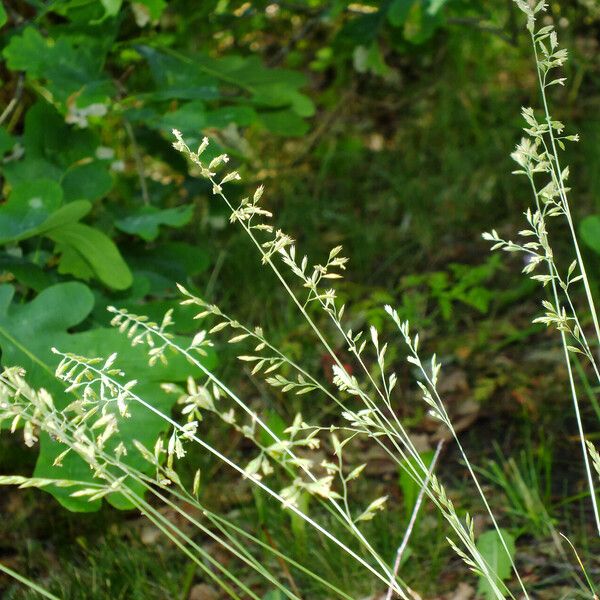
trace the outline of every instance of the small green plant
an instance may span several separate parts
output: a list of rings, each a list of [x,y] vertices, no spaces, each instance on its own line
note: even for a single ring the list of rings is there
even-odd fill
[[[549,513],[549,488],[550,484],[548,466],[542,462],[550,459],[544,454],[539,458],[531,456],[531,452],[522,451],[518,457],[506,458],[498,448],[498,459],[489,461],[487,467],[481,469],[481,473],[501,489],[507,498],[509,505],[508,511],[523,531],[543,538],[548,535],[557,535],[555,529],[555,521]]]
[[[487,285],[497,272],[501,262],[493,255],[484,263],[475,267],[468,265],[454,263],[450,265],[448,271],[441,271],[418,275],[413,275],[403,278],[401,285],[402,293],[410,293],[424,287],[425,291],[420,294],[424,297],[432,300],[444,321],[450,321],[455,311],[456,305],[460,304],[468,306],[483,314],[487,313],[490,304],[495,294]]]

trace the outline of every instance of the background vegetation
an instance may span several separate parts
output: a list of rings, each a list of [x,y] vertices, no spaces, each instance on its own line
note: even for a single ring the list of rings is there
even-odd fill
[[[370,323],[386,331],[382,305],[389,303],[425,335],[422,344],[438,352],[446,370],[443,386],[453,420],[490,490],[503,525],[519,540],[521,566],[537,598],[575,597],[575,571],[557,539],[556,523],[567,526],[592,575],[600,570],[598,539],[593,532],[583,470],[574,466],[578,445],[560,349],[553,334],[530,320],[539,308],[540,289],[518,275],[520,258],[491,256],[479,234],[493,227],[508,236],[517,229],[529,201],[527,185],[511,175],[510,152],[521,134],[520,106],[537,104],[537,87],[527,39],[512,1],[412,0],[349,3],[340,0],[238,1],[6,0],[0,8],[0,145],[3,199],[0,208],[0,344],[3,365],[25,365],[34,384],[60,393],[51,344],[91,357],[116,350],[152,400],[169,411],[174,401],[160,389],[160,381],[183,381],[189,369],[175,360],[161,370],[149,369],[144,352],[131,347],[109,328],[106,307],[113,304],[157,318],[172,306],[179,336],[193,333],[196,324],[176,302],[178,281],[247,323],[261,324],[287,353],[330,379],[331,366],[251,251],[243,234],[226,226],[229,211],[213,199],[206,181],[187,177],[187,164],[171,147],[171,129],[180,129],[192,147],[208,134],[214,156],[226,150],[245,179],[233,192],[242,198],[251,183],[268,185],[267,206],[310,255],[317,258],[339,243],[351,258],[340,294],[357,315],[356,328]],[[69,497],[66,493],[10,490],[0,496],[0,560],[66,598],[218,598],[194,567],[133,512]],[[551,1],[549,15],[570,53],[567,87],[554,89],[555,115],[583,140],[568,150],[576,215],[596,290],[600,257],[600,7],[595,0]],[[201,465],[203,502],[235,516],[275,548],[287,546],[296,557],[312,554],[326,576],[358,598],[384,593],[325,544],[307,546],[304,532],[276,507],[267,506],[207,456],[193,456]],[[477,581],[468,577],[436,528],[438,516],[425,507],[401,574],[428,598],[474,598]],[[415,501],[415,490],[386,457],[365,446],[356,448],[356,465],[368,458],[376,466],[361,485],[391,496],[395,522],[373,520],[373,535],[383,556],[393,556]],[[241,371],[231,348],[223,343],[206,360],[257,403],[267,403],[272,427],[291,421],[298,410],[317,421],[325,408],[266,393],[260,381]],[[23,450],[19,440],[0,435],[0,472],[57,476],[58,445],[46,435],[35,449]],[[410,381],[408,366],[397,367],[406,376],[397,393],[398,409],[424,453],[432,452],[444,432],[425,412]],[[439,462],[458,506],[478,508],[466,485],[467,473],[450,443]],[[226,437],[216,419],[208,431],[214,446],[244,457],[244,438]],[[583,366],[577,371],[591,419],[600,412]],[[6,598],[35,597],[11,580],[0,577],[0,594]],[[165,425],[147,416],[137,439],[152,440]],[[306,598],[324,597],[324,592],[290,576]],[[339,356],[353,368],[340,340]]]

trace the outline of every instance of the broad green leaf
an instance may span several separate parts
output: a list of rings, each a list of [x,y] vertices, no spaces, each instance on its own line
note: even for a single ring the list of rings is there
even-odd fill
[[[272,107],[284,107],[289,106],[298,116],[307,117],[313,116],[315,111],[314,103],[306,96],[300,93],[286,83],[275,82],[271,83],[261,84],[253,86],[254,92],[253,99],[256,104]]]
[[[67,330],[79,324],[92,310],[94,299],[89,287],[77,282],[71,282],[53,286],[40,293],[32,302],[25,304],[11,304],[15,291],[11,285],[0,285],[0,345],[2,349],[2,366],[20,365],[27,370],[29,383],[35,387],[46,387],[54,393],[58,393],[57,402],[64,404],[65,399],[61,397],[63,386],[54,379],[54,369],[58,362],[56,357],[51,352],[52,345],[67,348],[71,337]]]
[[[209,70],[217,69],[221,70],[221,77],[226,81],[246,87],[253,92],[268,84],[282,84],[291,89],[297,89],[307,84],[307,78],[302,72],[279,68],[271,68],[264,66],[258,56],[252,55],[246,57],[238,56],[229,56],[216,59],[203,55],[195,58],[200,61],[201,67]]]
[[[305,135],[310,127],[305,120],[290,110],[279,110],[260,112],[259,117],[261,123],[269,132],[277,135],[293,137],[299,137]]]
[[[508,549],[509,553],[508,555],[505,549],[498,533],[495,529],[487,531],[480,535],[477,541],[477,548],[489,566],[492,573],[496,575],[498,579],[496,585],[502,590],[503,586],[502,582],[511,577],[511,562],[515,555],[515,541],[512,535],[504,529],[500,529],[500,532]],[[478,592],[487,599],[497,598],[488,580],[480,576]]]
[[[176,110],[166,113],[157,121],[156,126],[169,132],[173,129],[177,129],[185,133],[196,134],[207,126],[206,119],[206,111],[204,103],[198,99],[184,104]]]
[[[223,129],[232,123],[242,127],[252,125],[257,119],[257,115],[253,107],[241,105],[242,106],[224,106],[211,111],[206,111],[206,126],[219,129]]]
[[[14,147],[15,141],[12,135],[10,135],[4,127],[0,127],[0,157],[8,152]]]
[[[79,200],[64,205],[49,216],[48,219],[37,228],[36,234],[43,234],[51,230],[73,223],[77,222],[91,210],[91,204],[85,200]]]
[[[38,31],[32,27],[26,27],[20,36],[13,36],[3,51],[3,55],[6,60],[8,69],[19,71],[25,71],[36,77],[42,76],[43,68],[47,47],[44,39]]]
[[[38,265],[23,257],[16,257],[9,254],[0,254],[0,271],[7,273],[11,273],[19,283],[24,285],[36,292],[40,292],[56,282],[56,278],[53,272],[48,272]]]
[[[160,387],[162,381],[182,382],[190,374],[196,376],[200,373],[179,356],[170,355],[168,364],[149,367],[145,348],[138,346],[132,348],[128,339],[114,329],[101,328],[75,333],[67,331],[83,322],[91,312],[94,301],[91,291],[83,283],[71,282],[55,285],[45,290],[29,303],[12,303],[14,288],[9,285],[0,286],[0,344],[3,366],[20,365],[27,369],[29,383],[36,388],[44,387],[52,393],[57,407],[64,407],[75,398],[65,393],[65,386],[53,376],[59,358],[50,351],[52,347],[90,357],[99,356],[107,357],[113,352],[118,352],[118,366],[144,383],[135,388],[137,393],[152,405],[168,413],[176,397],[165,394]],[[121,440],[130,451],[124,461],[139,468],[146,468],[133,446],[133,439],[137,439],[148,447],[152,446],[159,432],[164,430],[164,422],[143,406],[130,405],[131,419],[119,419],[120,434],[111,442],[114,446]],[[34,476],[78,479],[84,481],[93,481],[89,467],[72,452],[63,460],[63,467],[51,466],[54,460],[65,448],[44,435],[40,437],[40,453]],[[72,510],[86,511],[97,510],[101,502],[88,503],[85,499],[69,497],[73,489],[47,488],[63,505]],[[115,494],[108,499],[111,503],[122,508],[130,507],[124,498]],[[214,353],[202,360],[209,369],[215,364]]]
[[[81,27],[87,27],[90,25],[99,25],[106,27],[107,16],[103,4],[97,0],[63,0],[60,2],[53,3],[51,10],[66,17],[69,21]]]
[[[199,98],[209,99],[208,92],[212,90],[213,98],[220,97],[220,86],[227,86],[227,97],[235,98],[239,105],[225,109],[232,111],[238,110],[243,111],[238,113],[232,112],[230,119],[241,125],[251,124],[255,116],[243,105],[248,102],[247,95],[251,93],[251,104],[279,108],[286,107],[299,117],[306,117],[314,115],[314,105],[311,99],[299,91],[307,82],[306,78],[302,73],[286,69],[276,69],[265,67],[257,56],[230,56],[215,58],[202,54],[196,54],[189,56],[179,53],[164,54],[147,46],[139,46],[138,51],[148,60],[160,97]],[[183,107],[165,116],[165,125],[172,123],[174,119],[181,122],[180,130],[202,127],[200,115],[202,111],[198,108],[193,115],[195,125],[185,124],[182,111],[191,112],[188,108]],[[239,88],[237,97],[231,94],[232,88]],[[237,118],[242,118],[245,122],[239,122]],[[211,122],[211,126],[221,126]]]
[[[404,24],[409,14],[411,8],[415,1],[416,0],[393,0],[388,9],[387,14],[388,21],[394,26],[398,27]]]
[[[592,215],[584,218],[581,222],[579,230],[581,238],[586,245],[597,254],[600,254],[600,215]]]
[[[120,9],[122,4],[122,0],[100,0],[104,8],[106,16],[113,16],[117,15]]]
[[[25,119],[25,126],[24,143],[27,156],[31,156],[43,158],[54,163],[65,171],[76,163],[94,157],[99,141],[98,137],[89,130],[77,129],[65,123],[63,118],[54,107],[47,103],[40,101],[30,108]]]
[[[127,261],[135,271],[148,277],[151,282],[153,293],[163,294],[168,291],[172,292],[175,288],[175,283],[182,283],[206,270],[210,263],[208,250],[198,245],[193,245],[183,242],[167,242],[155,248],[140,249],[135,252],[131,251],[127,254]]]
[[[50,230],[68,225],[76,222],[91,210],[90,202],[84,201],[79,201],[60,206],[62,198],[62,190],[56,182],[42,179],[19,183],[13,190],[7,203],[0,208],[0,244],[19,241],[38,235],[42,235]]]
[[[122,231],[133,235],[137,235],[148,242],[158,238],[160,225],[165,225],[171,227],[181,227],[187,224],[191,219],[193,212],[193,206],[188,205],[167,209],[161,209],[151,206],[144,207],[134,214],[119,220],[115,221],[115,226]]]
[[[3,3],[0,3],[0,29],[7,21],[7,17],[6,12],[4,8]]]
[[[108,236],[96,229],[80,223],[75,223],[54,229],[45,234],[56,243],[58,251],[66,255],[65,262],[59,265],[59,272],[72,274],[85,280],[89,278],[91,273],[103,283],[109,287],[119,290],[128,288],[132,282],[132,274],[116,246]],[[84,270],[83,265],[87,266]]]
[[[37,228],[43,224],[53,212],[59,208],[62,202],[62,189],[57,183],[49,179],[39,179],[20,183],[13,188],[8,200],[0,209],[0,243],[14,242],[35,235]]]
[[[60,105],[64,112],[67,108],[67,99],[93,81],[107,80],[100,72],[105,52],[92,37],[88,38],[76,48],[66,36],[59,36],[55,39],[43,37],[35,27],[29,26],[23,30],[22,34],[13,36],[3,52],[9,69],[26,72],[29,78],[41,80],[51,93],[52,100]]]
[[[77,163],[95,160],[95,153],[99,143],[98,137],[89,129],[80,129],[67,125],[62,117],[53,106],[41,101],[33,105],[26,114],[23,141],[25,149],[25,159],[4,164],[3,170],[8,182],[13,186],[23,181],[39,178],[50,178],[60,183],[68,171],[76,168]]]
[[[55,164],[40,157],[25,155],[28,157],[22,160],[9,162],[3,166],[3,174],[7,181],[12,187],[20,183],[35,179],[49,178],[59,183],[63,170]]]
[[[79,252],[73,247],[69,245],[57,245],[55,251],[60,254],[60,260],[57,273],[71,275],[76,278],[87,282],[94,278],[95,274],[91,266]]]
[[[61,182],[63,189],[65,202],[70,202],[74,200],[85,199],[93,202],[103,197],[111,190],[113,183],[111,176],[105,166],[99,161],[92,162],[72,167],[67,171]]]
[[[161,129],[169,132],[173,129],[177,129],[183,132],[184,136],[189,137],[197,136],[199,132],[208,127],[222,129],[232,123],[241,126],[248,126],[256,122],[258,118],[255,111],[252,107],[243,105],[225,106],[212,110],[207,110],[202,101],[196,100],[182,105],[176,110],[166,113],[154,122],[150,119],[150,123]]]
[[[175,98],[186,99],[215,99],[220,97],[217,78],[215,74],[209,74],[197,68],[192,61],[188,61],[185,57],[181,57],[164,54],[148,46],[140,46],[136,49],[148,62],[157,89],[161,99]]]

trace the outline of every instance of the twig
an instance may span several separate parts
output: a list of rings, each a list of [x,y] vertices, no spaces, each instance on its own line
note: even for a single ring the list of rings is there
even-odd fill
[[[393,591],[394,584],[400,565],[402,557],[410,539],[426,490],[445,441],[441,439],[438,444],[429,469],[426,477],[419,493],[409,521],[408,525],[401,543],[397,551],[390,583],[386,597],[386,600],[391,600]]]
[[[14,95],[0,116],[0,124],[2,124],[8,117],[20,101],[23,92],[24,84],[24,74],[20,73],[18,77]]]

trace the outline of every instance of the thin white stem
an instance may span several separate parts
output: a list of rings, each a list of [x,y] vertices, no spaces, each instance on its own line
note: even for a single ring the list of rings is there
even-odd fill
[[[595,522],[598,534],[600,535],[600,516],[596,494],[593,474],[585,441],[585,434],[580,409],[576,385],[574,380],[569,349],[565,333],[561,328],[559,333],[569,380],[569,385],[575,414],[581,448],[584,462],[584,466],[591,499]],[[551,283],[555,309],[558,315],[561,309],[559,296],[555,277],[552,276]],[[530,173],[529,178],[538,211],[541,216],[541,211],[539,199],[539,194],[532,176]],[[553,276],[555,268],[554,263],[551,257],[547,257],[546,260],[548,266],[549,274]],[[556,169],[560,172],[560,166]],[[572,314],[576,314],[574,310]]]
[[[426,489],[429,484],[430,478],[434,471],[445,440],[440,440],[438,444],[434,455],[427,475],[419,492],[417,499],[413,508],[409,522],[401,543],[397,550],[393,570],[393,575],[387,590],[386,600],[391,600],[393,592],[393,585],[397,576],[403,555],[407,547],[414,528],[419,511],[425,495]]]
[[[470,475],[483,502],[487,512],[498,535],[504,550],[511,564],[512,569],[516,576],[526,599],[530,598],[517,568],[492,510],[471,464],[454,428],[451,423],[450,418],[435,385],[431,380],[428,374],[421,365],[420,370],[428,385],[434,394],[445,421],[455,441]]]

